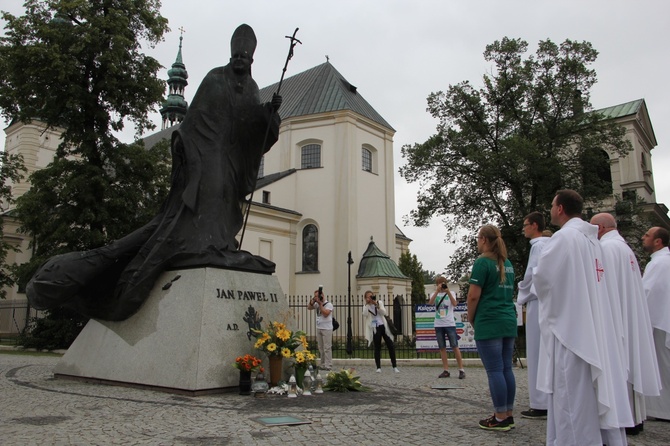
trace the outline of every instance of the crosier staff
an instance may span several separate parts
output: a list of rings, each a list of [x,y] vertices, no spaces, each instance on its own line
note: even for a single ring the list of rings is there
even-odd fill
[[[303,43],[295,37],[299,29],[300,28],[296,28],[292,36],[284,36],[290,40],[290,47],[276,92],[273,94],[273,98],[280,95],[279,94],[287,68],[289,62],[292,58],[294,53],[294,48],[297,43]],[[241,250],[245,232],[250,210],[251,204],[255,190],[253,190],[248,201],[241,235],[238,250]],[[262,147],[265,147],[269,133],[270,127],[272,122],[272,118],[277,111],[274,107],[266,129],[266,130]]]

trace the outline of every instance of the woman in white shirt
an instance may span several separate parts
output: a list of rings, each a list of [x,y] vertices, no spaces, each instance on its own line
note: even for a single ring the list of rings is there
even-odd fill
[[[365,303],[363,306],[363,312],[365,328],[365,337],[368,342],[368,346],[374,342],[374,356],[377,369],[376,373],[381,373],[381,342],[383,338],[389,351],[392,366],[395,372],[399,373],[397,366],[394,344],[392,339],[388,335],[390,332],[385,319],[387,312],[382,301],[378,300],[372,291],[366,291],[364,295]]]

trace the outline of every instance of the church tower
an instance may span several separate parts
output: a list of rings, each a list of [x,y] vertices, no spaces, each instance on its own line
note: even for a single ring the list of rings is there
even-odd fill
[[[183,35],[180,36],[180,40],[178,53],[176,59],[168,73],[168,80],[169,94],[160,111],[162,118],[162,130],[172,126],[176,123],[182,122],[187,111],[188,105],[184,98],[184,92],[187,85],[188,74],[182,59],[182,45]],[[181,29],[182,35],[183,29]]]

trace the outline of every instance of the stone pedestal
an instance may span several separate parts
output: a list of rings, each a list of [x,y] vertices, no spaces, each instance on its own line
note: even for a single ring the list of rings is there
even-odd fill
[[[54,369],[55,376],[124,385],[158,388],[176,393],[195,394],[211,393],[237,388],[239,381],[239,370],[232,366],[236,357],[249,353],[262,357],[254,348],[255,339],[251,334],[250,327],[255,321],[265,328],[270,321],[282,321],[290,324],[288,303],[275,276],[212,268],[200,268],[165,272],[157,281],[148,299],[136,314],[123,322],[90,321]]]

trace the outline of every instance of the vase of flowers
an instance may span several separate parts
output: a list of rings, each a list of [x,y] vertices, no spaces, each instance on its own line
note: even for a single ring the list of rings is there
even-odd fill
[[[307,345],[307,341],[305,333],[301,331],[290,331],[283,322],[272,321],[266,330],[251,329],[257,340],[254,347],[264,352],[268,355],[270,367],[270,384],[275,387],[281,379],[283,358],[291,358],[298,347]]]
[[[309,366],[316,367],[316,356],[311,352],[305,348],[303,350],[295,351],[293,356],[295,361],[294,363],[295,375],[298,387],[303,388],[303,381],[305,373],[308,370]]]
[[[252,382],[251,377],[252,372],[263,372],[264,370],[261,364],[262,361],[258,358],[247,353],[245,356],[237,357],[233,366],[240,370],[239,391],[239,395],[250,395]]]

